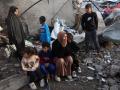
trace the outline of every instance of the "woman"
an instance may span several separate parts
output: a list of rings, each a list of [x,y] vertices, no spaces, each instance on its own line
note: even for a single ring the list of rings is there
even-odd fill
[[[11,6],[9,10],[9,11],[6,21],[7,26],[8,36],[10,43],[11,44],[15,44],[15,45],[17,49],[17,58],[18,56],[20,60],[22,58],[21,53],[21,51],[23,51],[25,46],[24,37],[24,33],[23,29],[22,24],[20,21],[19,16],[19,11],[17,7],[13,6]]]
[[[52,49],[53,55],[55,58],[57,75],[60,77],[65,77],[66,75],[68,79],[71,80],[72,80],[71,73],[71,68],[73,61],[72,56],[71,58],[71,53],[68,47],[67,46],[67,34],[66,33],[62,31],[63,32],[59,32],[58,35],[58,36],[57,40],[54,41],[52,45]]]

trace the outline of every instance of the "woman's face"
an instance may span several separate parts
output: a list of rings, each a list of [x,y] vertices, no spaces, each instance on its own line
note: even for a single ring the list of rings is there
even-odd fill
[[[19,16],[19,10],[17,9],[16,8],[15,15]]]
[[[63,42],[64,40],[66,43],[67,39],[67,34],[64,34],[63,38]]]

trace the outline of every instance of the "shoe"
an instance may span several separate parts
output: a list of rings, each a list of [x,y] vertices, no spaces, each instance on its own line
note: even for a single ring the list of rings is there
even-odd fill
[[[32,90],[36,90],[37,88],[37,87],[34,82],[30,83],[29,85]]]
[[[55,81],[60,82],[61,80],[61,78],[57,76],[55,76]]]
[[[78,67],[78,73],[81,73],[82,72],[80,67]]]
[[[73,81],[73,79],[71,75],[70,75],[66,77],[70,80],[68,81]]]
[[[40,87],[44,87],[45,85],[45,80],[43,78],[40,82]]]
[[[77,77],[76,71],[73,71],[72,73],[72,77],[75,78]]]

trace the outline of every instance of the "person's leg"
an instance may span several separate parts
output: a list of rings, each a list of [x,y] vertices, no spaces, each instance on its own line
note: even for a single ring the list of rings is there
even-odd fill
[[[24,41],[20,43],[16,42],[14,43],[16,47],[17,51],[16,50],[16,55],[21,61],[22,57],[22,51],[24,51],[25,46],[25,42]]]
[[[72,67],[72,71],[76,71],[79,66],[79,61],[77,59],[75,54],[72,54],[73,62]]]
[[[44,74],[42,74],[40,67],[38,67],[35,72],[37,75],[37,80],[38,82],[43,78],[45,77]]]
[[[89,50],[90,39],[91,37],[90,36],[90,32],[86,31],[85,34],[85,51],[88,52]]]
[[[71,56],[69,56],[65,58],[66,68],[67,72],[68,73],[66,74],[71,76],[71,67],[73,63],[73,60]]]
[[[50,75],[54,76],[55,77],[56,72],[56,68],[54,64],[49,64],[49,67],[48,65],[47,69]]]
[[[40,70],[42,74],[46,77],[47,77],[48,73],[44,64],[41,64],[40,66]]]
[[[57,75],[60,76],[66,76],[67,72],[66,71],[65,62],[63,58],[58,58],[56,61],[56,67]]]
[[[98,53],[100,50],[100,45],[99,44],[97,34],[95,29],[93,32],[92,30],[91,38],[92,36],[92,40],[94,44],[94,46]]]
[[[30,72],[27,72],[27,74],[29,78],[29,83],[35,82],[36,80],[36,76],[35,72],[32,71],[28,71]]]

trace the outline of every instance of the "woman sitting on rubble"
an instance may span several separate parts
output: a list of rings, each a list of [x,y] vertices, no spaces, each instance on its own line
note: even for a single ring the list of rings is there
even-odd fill
[[[46,78],[47,79],[48,79],[50,75],[50,78],[54,80],[59,81],[59,80],[56,76],[56,66],[54,62],[53,61],[52,54],[50,46],[50,44],[46,42],[42,43],[42,49],[39,53],[40,61],[40,68],[42,73]]]
[[[80,74],[81,72],[81,68],[79,66],[80,61],[77,59],[77,52],[78,52],[80,48],[78,47],[77,43],[73,41],[73,37],[71,33],[67,33],[67,39],[68,37],[67,41],[67,45],[71,51],[72,56],[73,60],[72,69],[73,73],[73,77],[74,77],[78,76],[75,74],[77,70]]]
[[[67,46],[67,34],[64,32],[62,31],[58,33],[58,35],[57,39],[53,42],[52,46],[52,50],[54,58],[55,58],[56,67],[57,71],[56,69],[57,73],[56,71],[58,78],[59,76],[59,78],[61,81],[60,77],[65,78],[66,78],[67,75],[67,80],[68,78],[71,82],[72,78],[71,73],[71,68],[73,61],[73,59],[72,59],[70,51],[68,47]]]
[[[31,47],[26,47],[23,53],[23,57],[21,62],[22,68],[24,71],[27,71],[27,75],[30,77],[29,81],[29,85],[31,88],[32,89],[37,89],[36,85],[35,84],[35,83],[40,81],[40,86],[44,86],[44,81],[43,83],[41,79],[43,78],[42,72],[41,74],[40,69],[40,64],[39,63],[40,59],[37,55],[35,49]]]
[[[46,22],[46,18],[43,16],[42,15],[39,19],[41,25],[40,30],[40,34],[39,38],[42,43],[45,42],[46,42],[50,43],[51,39],[50,32],[48,25],[49,24],[44,23]]]

